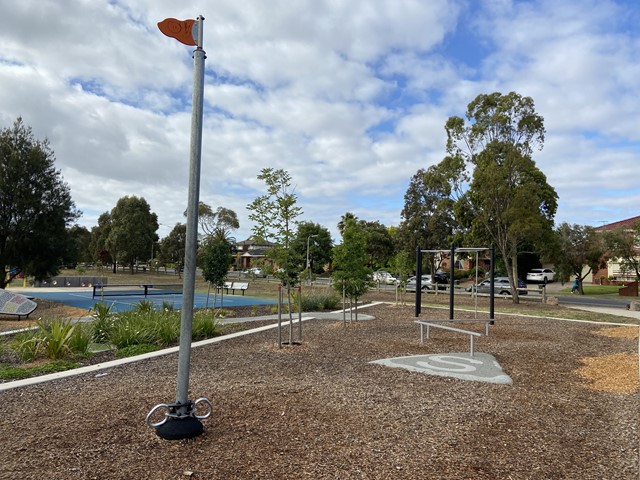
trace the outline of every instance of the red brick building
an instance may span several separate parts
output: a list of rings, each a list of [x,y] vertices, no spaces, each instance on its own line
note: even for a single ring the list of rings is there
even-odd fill
[[[606,267],[592,274],[592,282],[595,284],[607,284],[611,278],[619,281],[632,280],[636,277],[634,274],[626,273],[621,272],[620,266],[616,259],[610,259],[607,263]],[[621,229],[630,231],[634,225],[640,221],[640,216],[630,218],[595,228],[596,231],[601,232],[611,231]],[[640,245],[637,246],[638,255],[640,255]]]

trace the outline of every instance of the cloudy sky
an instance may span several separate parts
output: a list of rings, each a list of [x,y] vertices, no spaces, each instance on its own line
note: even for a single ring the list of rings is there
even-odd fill
[[[545,147],[533,157],[560,196],[556,221],[596,226],[640,215],[640,4],[635,0],[212,0],[196,1],[143,0],[3,0],[0,21],[0,127],[8,128],[19,115],[38,138],[49,138],[57,163],[83,216],[79,223],[89,228],[124,195],[143,196],[159,216],[161,238],[179,221],[186,209],[193,71],[192,48],[162,35],[155,24],[168,17],[187,19],[203,14],[206,64],[201,201],[235,210],[240,219],[239,239],[252,234],[246,205],[265,191],[255,177],[263,167],[284,168],[292,175],[304,219],[327,226],[338,240],[336,225],[345,212],[389,225],[398,225],[408,181],[417,170],[437,163],[444,157],[446,118],[464,114],[467,104],[481,93],[514,91],[532,97],[547,129]]]

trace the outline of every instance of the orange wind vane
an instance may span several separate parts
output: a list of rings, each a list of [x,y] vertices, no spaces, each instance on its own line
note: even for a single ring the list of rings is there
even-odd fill
[[[184,44],[192,46],[197,46],[197,25],[195,20],[191,19],[182,21],[174,18],[167,18],[157,24],[161,32],[165,35],[176,39]]]

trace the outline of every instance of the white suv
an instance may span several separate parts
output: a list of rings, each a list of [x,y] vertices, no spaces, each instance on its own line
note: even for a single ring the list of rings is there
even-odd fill
[[[555,273],[551,269],[545,268],[540,268],[538,269],[533,269],[528,272],[526,278],[528,282],[536,282],[545,284],[549,282],[553,282],[555,277]]]

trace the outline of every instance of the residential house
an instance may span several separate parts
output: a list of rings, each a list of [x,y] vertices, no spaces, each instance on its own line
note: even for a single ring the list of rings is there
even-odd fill
[[[267,259],[267,252],[274,247],[274,243],[252,236],[245,240],[236,243],[235,262],[235,269],[244,270],[256,265],[256,263],[261,264]]]
[[[592,283],[597,284],[607,284],[612,279],[619,281],[635,280],[635,274],[632,272],[623,272],[617,258],[607,260],[606,268],[603,268],[592,274]],[[635,224],[640,221],[640,216],[630,218],[601,226],[594,229],[598,232],[602,232],[611,231],[619,229],[630,231]],[[637,246],[638,254],[640,256],[640,245]]]

